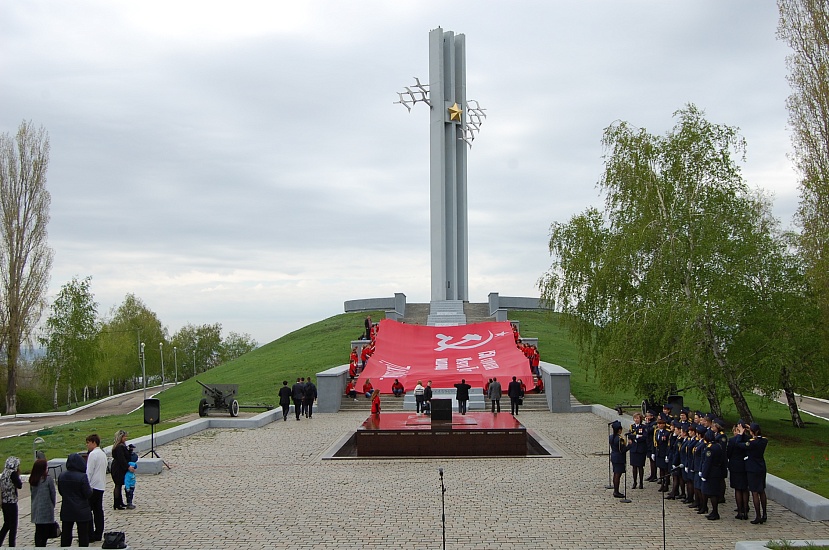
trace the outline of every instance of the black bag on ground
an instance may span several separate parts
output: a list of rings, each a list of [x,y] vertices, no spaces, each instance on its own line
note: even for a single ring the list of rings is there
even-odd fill
[[[101,548],[106,549],[122,549],[126,548],[125,537],[125,532],[106,532],[103,536],[103,542]]]
[[[50,527],[46,538],[52,539],[57,538],[61,536],[61,530],[59,522],[53,522]]]

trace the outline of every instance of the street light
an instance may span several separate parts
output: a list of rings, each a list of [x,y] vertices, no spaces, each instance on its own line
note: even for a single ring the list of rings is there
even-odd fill
[[[193,376],[195,376],[196,372],[196,350],[194,347],[193,354]]]
[[[142,342],[140,345],[140,352],[142,368],[143,395],[143,396],[146,401],[146,380],[145,357],[145,343]]]
[[[159,349],[161,361],[161,369],[162,385],[162,389],[163,387],[165,382],[164,371],[163,348],[163,342],[159,342]]]
[[[174,346],[174,355],[175,375],[175,385],[177,385],[177,356],[176,351],[177,353],[177,348],[178,347]]]

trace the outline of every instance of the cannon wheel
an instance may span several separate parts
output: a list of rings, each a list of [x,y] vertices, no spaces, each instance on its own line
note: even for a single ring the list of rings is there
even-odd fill
[[[229,411],[231,416],[234,417],[238,416],[239,409],[239,405],[237,400],[233,399],[230,404]]]
[[[209,406],[208,402],[206,398],[202,398],[200,402],[199,401],[198,413],[200,417],[204,417],[208,415]]]

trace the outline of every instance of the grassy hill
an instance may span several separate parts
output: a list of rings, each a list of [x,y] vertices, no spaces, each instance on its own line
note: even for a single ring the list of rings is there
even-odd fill
[[[205,383],[234,383],[239,385],[238,401],[242,404],[277,404],[276,392],[284,379],[293,382],[298,376],[307,376],[348,362],[350,341],[362,332],[364,316],[369,314],[375,319],[383,319],[383,312],[341,314],[301,328],[224,365],[198,375],[196,379]],[[829,423],[809,418],[809,428],[798,431],[791,427],[786,406],[748,395],[750,405],[770,441],[766,455],[769,471],[807,489],[829,497]],[[593,373],[579,366],[576,346],[569,340],[567,330],[561,325],[558,314],[536,311],[510,312],[510,318],[520,322],[522,336],[537,337],[542,360],[560,365],[571,371],[571,392],[583,403],[595,403],[613,407],[619,403],[640,403],[643,397],[630,392],[609,392],[603,389]],[[54,427],[43,449],[52,457],[84,450],[84,436],[89,433],[111,434],[122,427],[133,437],[149,434],[149,426],[143,425],[143,412],[137,411],[131,414]],[[161,429],[180,423],[181,416],[196,413],[202,390],[193,378],[157,395],[161,404]],[[0,441],[0,455],[17,454],[23,461],[23,472],[31,468],[32,435]],[[707,404],[693,390],[683,393],[686,406],[707,410]],[[736,421],[733,408],[726,411],[728,421]]]

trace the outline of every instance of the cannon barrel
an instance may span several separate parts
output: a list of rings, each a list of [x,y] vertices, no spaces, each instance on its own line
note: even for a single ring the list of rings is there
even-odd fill
[[[221,399],[223,397],[223,393],[219,390],[215,388],[213,388],[197,380],[196,380],[198,384],[200,384],[209,394],[215,398]]]

